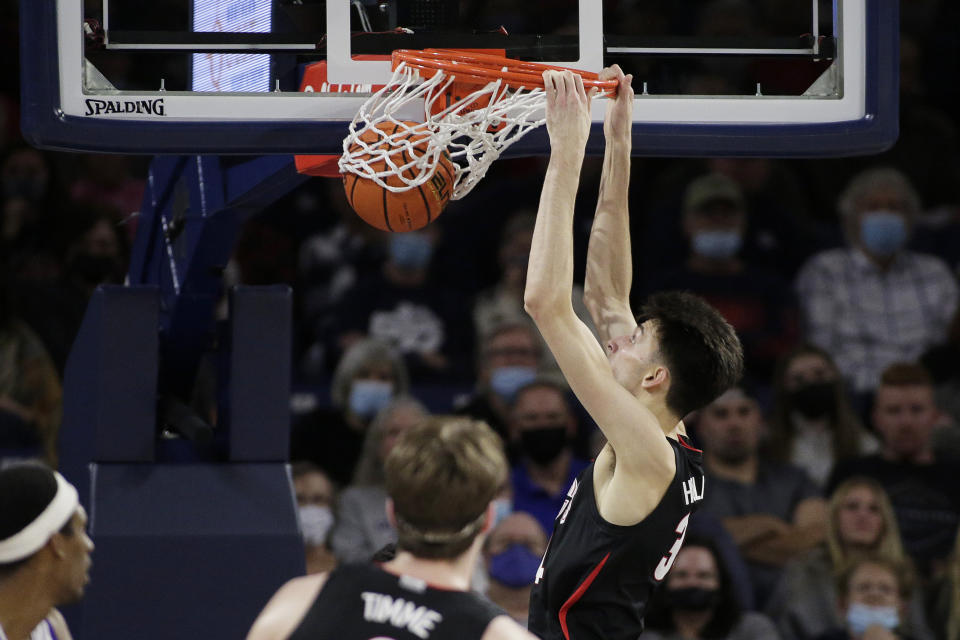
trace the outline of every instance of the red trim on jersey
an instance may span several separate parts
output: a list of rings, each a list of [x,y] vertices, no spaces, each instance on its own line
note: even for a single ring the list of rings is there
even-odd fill
[[[698,453],[703,453],[702,450],[696,448],[690,445],[686,440],[684,436],[678,434],[678,441],[683,447]]]
[[[559,621],[563,635],[566,640],[570,640],[566,619],[568,611],[575,603],[579,601],[597,576],[609,557],[609,551],[576,590],[561,607],[559,613]]]

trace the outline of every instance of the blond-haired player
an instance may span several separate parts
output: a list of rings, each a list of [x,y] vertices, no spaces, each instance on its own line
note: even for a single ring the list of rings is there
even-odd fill
[[[486,424],[463,417],[433,417],[403,433],[385,463],[388,516],[398,531],[397,556],[381,565],[371,563],[340,566],[331,573],[293,579],[278,591],[254,623],[247,640],[367,640],[380,637],[395,640],[517,640],[534,638],[500,609],[468,591],[471,576],[487,532],[495,519],[491,502],[506,480],[507,466],[501,440]]]

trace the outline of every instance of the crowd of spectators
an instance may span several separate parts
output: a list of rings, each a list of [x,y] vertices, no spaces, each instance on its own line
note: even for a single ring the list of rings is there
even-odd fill
[[[892,149],[875,157],[804,160],[761,158],[633,159],[631,190],[635,298],[673,287],[697,292],[718,308],[738,331],[745,346],[748,370],[743,383],[688,419],[688,429],[705,452],[705,503],[648,618],[651,638],[960,639],[960,489],[950,467],[960,454],[960,155],[956,101],[958,7],[945,0],[902,0],[900,139]],[[522,292],[544,158],[500,159],[474,191],[423,231],[392,235],[365,226],[350,210],[338,180],[314,179],[247,222],[228,273],[241,283],[285,282],[294,289],[295,311],[291,455],[310,571],[369,557],[396,538],[384,511],[382,461],[401,430],[428,414],[459,412],[485,420],[503,437],[515,468],[497,503],[498,518],[473,584],[519,619],[557,508],[571,479],[603,444],[602,436],[566,387],[542,340],[522,311]],[[15,1],[2,0],[5,31],[0,79],[0,446],[7,455],[35,454],[55,465],[65,362],[94,287],[123,281],[149,157],[52,153],[31,148],[19,138]],[[727,36],[789,29],[810,4],[780,0],[621,0],[608,2],[622,29],[650,35],[669,33]],[[671,81],[682,90],[723,90],[770,69],[734,64],[689,64]],[[487,2],[485,17],[562,31],[572,3]],[[591,221],[590,197],[577,205],[576,250],[582,258]],[[601,160],[588,157],[581,179],[596,191]],[[464,15],[481,3],[463,2]]]

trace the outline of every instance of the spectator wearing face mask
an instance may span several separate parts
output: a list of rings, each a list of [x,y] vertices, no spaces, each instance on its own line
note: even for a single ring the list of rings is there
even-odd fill
[[[303,415],[294,422],[291,435],[291,459],[311,461],[330,475],[331,479],[342,487],[350,482],[361,453],[366,430],[374,416],[389,403],[394,396],[405,394],[409,387],[409,377],[403,360],[390,345],[371,339],[365,339],[354,344],[341,358],[334,373],[331,388],[332,407],[318,409]]]
[[[911,594],[913,580],[909,567],[888,558],[868,556],[854,561],[838,577],[838,597],[837,604],[844,622],[843,626],[818,636],[816,640],[913,640],[900,629],[906,606]]]
[[[511,472],[514,511],[527,512],[535,518],[543,529],[552,531],[555,518],[562,505],[568,489],[576,477],[589,463],[574,456],[572,443],[577,431],[575,418],[563,387],[547,379],[538,379],[517,390],[510,411],[509,431],[520,459]]]
[[[749,264],[741,255],[747,224],[744,196],[736,183],[721,173],[702,175],[690,183],[685,190],[683,202],[683,230],[690,250],[683,265],[660,276],[653,275],[648,283],[651,291],[686,290],[700,295],[721,312],[727,321],[736,329],[744,348],[748,376],[756,381],[769,379],[776,359],[788,348],[797,332],[796,307],[786,280],[778,273]]]
[[[419,231],[387,234],[387,259],[380,270],[343,292],[331,335],[334,343],[329,352],[334,353],[344,349],[361,337],[371,337],[391,345],[403,356],[412,377],[419,382],[461,382],[468,379],[474,338],[469,303],[460,291],[444,286],[431,277],[430,266],[435,247],[439,240],[439,227],[431,225]]]
[[[509,515],[494,527],[485,543],[484,554],[489,582],[486,594],[487,598],[507,612],[515,620],[526,627],[531,588],[547,544],[547,536],[540,524],[528,514],[521,511]]]
[[[379,549],[397,540],[397,534],[387,515],[384,462],[400,436],[408,429],[425,420],[430,415],[427,409],[413,397],[400,396],[392,400],[377,414],[366,433],[362,455],[357,466],[353,481],[341,494],[339,505],[339,519],[331,539],[332,548],[338,559],[344,562],[365,562]]]
[[[826,504],[816,487],[802,469],[772,459],[762,454],[760,440],[764,426],[763,417],[756,399],[739,387],[726,392],[697,413],[696,434],[703,445],[706,480],[703,510],[721,519],[748,564],[754,589],[754,601],[760,607],[764,606],[786,563],[815,547],[823,540],[826,532]]]
[[[772,621],[760,613],[743,611],[735,595],[727,569],[712,543],[708,539],[688,537],[678,553],[661,589],[656,592],[650,604],[646,618],[646,629],[642,637],[646,640],[700,640],[713,639],[736,640],[780,640]]]
[[[852,562],[861,557],[881,556],[898,563],[908,562],[900,537],[898,525],[889,499],[878,481],[863,476],[846,479],[834,492],[829,501],[826,542],[788,564],[767,605],[766,612],[775,622],[784,640],[812,640],[826,631],[842,626],[843,622],[836,605],[837,598],[836,577]],[[904,615],[903,629],[918,640],[931,640],[936,636],[929,630],[922,594],[916,590]]]
[[[334,486],[327,475],[311,462],[294,462],[291,466],[291,471],[298,509],[298,516],[305,544],[307,574],[326,572],[333,569],[337,562],[328,544],[329,534],[336,520],[333,509],[336,499]]]
[[[841,376],[829,354],[811,344],[798,345],[779,361],[774,379],[773,400],[768,449],[776,458],[802,468],[818,486],[823,487],[836,461],[876,452],[879,447],[877,440],[862,425],[851,407]]]
[[[869,406],[869,395],[876,386],[884,368],[896,361],[914,361],[928,348],[943,341],[958,303],[958,289],[956,279],[942,259],[906,250],[912,229],[921,208],[919,197],[905,176],[893,168],[879,168],[866,171],[854,177],[840,196],[839,207],[848,247],[825,251],[813,256],[800,271],[795,284],[801,306],[806,339],[833,355],[844,379],[860,397],[860,410]]]
[[[455,402],[455,413],[462,415],[467,415],[487,423],[508,443],[510,438],[507,427],[509,407],[517,391],[534,380],[538,375],[542,351],[538,333],[529,321],[519,315],[501,318],[482,338],[478,354],[476,389],[472,395]]]

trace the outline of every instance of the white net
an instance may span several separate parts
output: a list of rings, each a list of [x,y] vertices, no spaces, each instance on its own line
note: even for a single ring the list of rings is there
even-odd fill
[[[545,94],[541,87],[509,87],[504,80],[493,81],[448,104],[447,92],[453,88],[455,78],[441,70],[425,80],[416,70],[401,62],[394,71],[389,82],[365,102],[350,125],[349,134],[343,141],[343,154],[339,162],[340,172],[350,172],[374,181],[383,188],[395,192],[411,189],[428,182],[445,152],[453,162],[456,175],[451,199],[460,199],[472,190],[501,152],[528,132],[544,123]],[[424,106],[424,122],[412,122],[400,116],[409,112],[409,105],[421,101]]]

